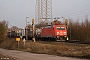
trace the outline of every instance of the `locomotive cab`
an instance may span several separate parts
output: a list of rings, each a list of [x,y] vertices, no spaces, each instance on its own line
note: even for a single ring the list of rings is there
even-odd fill
[[[60,40],[65,39],[63,40],[67,40],[67,30],[65,25],[55,25],[54,27],[54,31],[55,39]]]

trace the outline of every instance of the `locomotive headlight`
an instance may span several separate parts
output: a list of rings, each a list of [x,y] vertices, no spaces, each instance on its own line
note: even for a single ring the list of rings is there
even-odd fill
[[[64,32],[64,35],[66,35],[66,32]]]
[[[63,33],[66,34],[66,32]]]
[[[59,34],[59,32],[56,33]]]
[[[57,32],[57,35],[59,35],[59,32]]]

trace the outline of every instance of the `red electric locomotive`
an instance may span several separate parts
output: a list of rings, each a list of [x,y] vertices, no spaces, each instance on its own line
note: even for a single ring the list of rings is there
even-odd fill
[[[67,33],[66,25],[62,24],[57,25],[47,26],[43,28],[42,29],[41,34],[41,38],[47,39],[51,39],[50,40],[52,39],[57,40],[64,40],[62,39],[67,40],[68,40]]]

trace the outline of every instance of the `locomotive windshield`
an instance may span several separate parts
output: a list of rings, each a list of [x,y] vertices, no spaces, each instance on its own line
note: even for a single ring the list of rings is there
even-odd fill
[[[56,27],[57,30],[65,30],[65,27]]]

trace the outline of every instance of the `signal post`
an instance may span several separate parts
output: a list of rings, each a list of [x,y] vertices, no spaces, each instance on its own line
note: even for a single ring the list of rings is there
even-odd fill
[[[65,24],[68,32],[68,19],[65,19]],[[68,36],[66,40],[68,41],[69,40]]]
[[[35,43],[36,41],[34,35],[34,19],[32,19],[32,25],[33,33],[33,37],[32,39]]]

